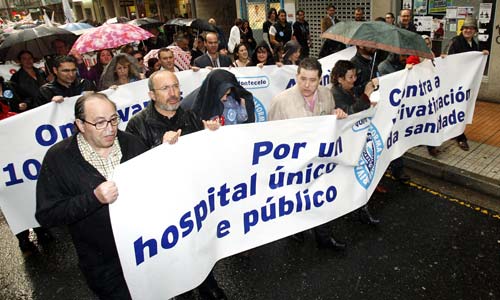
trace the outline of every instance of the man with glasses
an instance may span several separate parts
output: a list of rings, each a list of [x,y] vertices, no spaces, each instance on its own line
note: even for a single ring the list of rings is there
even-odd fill
[[[75,124],[76,134],[56,144],[49,149],[44,158],[37,183],[36,192],[37,203],[35,217],[41,225],[47,227],[67,225],[79,258],[79,266],[90,288],[102,299],[131,299],[124,277],[118,255],[112,230],[109,212],[109,204],[114,202],[118,196],[118,190],[111,178],[116,166],[146,151],[146,147],[136,136],[117,130],[119,119],[115,104],[103,94],[93,93],[79,97],[75,105]]]
[[[174,73],[165,70],[161,70],[152,74],[149,78],[148,84],[151,101],[149,105],[143,110],[131,118],[127,125],[126,131],[139,137],[148,148],[153,148],[164,143],[175,144],[180,136],[205,129],[215,130],[220,127],[219,121],[211,120],[206,121],[200,119],[196,114],[190,111],[185,111],[180,105],[180,88],[178,79]],[[208,276],[198,289],[202,299],[226,299],[225,293],[219,286],[211,271]]]
[[[55,60],[55,64],[52,70],[55,76],[54,80],[41,86],[40,88],[38,97],[34,100],[34,108],[50,102],[63,102],[65,97],[69,97],[81,95],[86,91],[95,91],[96,89],[95,85],[89,80],[77,77],[77,64],[75,59],[70,56],[58,56]]]

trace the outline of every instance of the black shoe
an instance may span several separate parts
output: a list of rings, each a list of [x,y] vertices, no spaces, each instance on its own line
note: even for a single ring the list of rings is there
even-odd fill
[[[467,140],[462,140],[458,141],[457,139],[458,146],[464,151],[469,151],[470,147],[469,146]]]
[[[26,257],[30,256],[35,253],[38,252],[38,249],[34,243],[29,240],[25,240],[21,241],[20,239],[19,243],[19,247],[22,252],[24,257]]]
[[[406,182],[410,180],[411,179],[409,175],[403,172],[403,173],[398,176],[395,176],[396,180],[397,180],[401,182]]]
[[[439,150],[435,147],[428,147],[428,151],[429,155],[433,157],[436,157],[442,152]]]
[[[289,237],[294,241],[298,243],[303,244],[305,240],[304,232],[301,232],[294,234]]]
[[[200,299],[205,300],[227,300],[227,297],[224,292],[220,287],[214,287],[200,286],[198,289],[200,297]]]
[[[359,213],[360,221],[363,223],[370,225],[378,225],[380,222],[380,220],[373,217],[368,209],[368,206],[366,205],[359,209]]]
[[[327,240],[320,241],[318,240],[317,242],[318,248],[323,249],[330,249],[334,250],[341,251],[345,250],[346,246],[344,243],[341,243],[337,241],[332,237],[331,237]]]
[[[46,229],[44,228],[36,228],[34,230],[37,236],[37,239],[40,245],[46,245],[52,242],[54,239],[53,235]]]

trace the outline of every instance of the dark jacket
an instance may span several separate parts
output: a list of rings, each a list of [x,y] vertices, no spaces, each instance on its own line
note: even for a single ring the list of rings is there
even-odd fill
[[[310,32],[309,25],[307,21],[305,21],[302,23],[296,21],[296,22],[293,23],[293,35],[301,46],[302,47],[301,52],[301,57],[308,57],[309,55],[309,44]]]
[[[275,39],[283,45],[290,40],[291,40],[292,36],[292,25],[290,22],[286,22],[285,25],[281,24],[280,22],[276,22],[273,26],[275,27],[276,31]]]
[[[469,45],[466,40],[463,36],[463,34],[458,35],[453,38],[452,38],[449,44],[448,52],[447,53],[448,55],[460,53],[472,51],[480,51],[479,48],[478,44],[476,43],[474,39],[472,39],[472,45]]]
[[[50,148],[44,158],[37,183],[36,192],[37,201],[35,217],[43,227],[48,227],[64,225],[68,225],[79,259],[80,266],[86,276],[102,266],[111,264],[118,259],[109,213],[109,206],[101,204],[94,194],[93,190],[106,180],[93,166],[84,159],[79,150],[76,135],[59,142]],[[136,136],[118,130],[118,138],[122,153],[122,163],[146,151],[146,147]]]
[[[46,76],[44,72],[40,69],[34,68],[36,79],[32,78],[22,67],[11,77],[11,81],[17,93],[20,98],[20,102],[27,103],[28,109],[33,107],[34,103],[38,96],[40,87],[46,83]]]
[[[200,56],[194,60],[194,66],[201,68],[204,68],[209,66],[211,67],[215,67],[212,63],[212,61],[208,53],[204,53],[206,54]],[[231,58],[225,55],[220,55],[219,53],[218,57],[219,61],[219,66],[217,67],[230,67],[232,62]]]
[[[403,70],[406,66],[402,64],[400,60],[400,54],[390,53],[385,60],[381,62],[378,66],[378,71],[381,76],[389,74],[398,71]]]
[[[372,60],[367,59],[357,52],[355,56],[351,58],[351,62],[355,65],[357,78],[355,82],[353,90],[355,95],[359,96],[363,94],[365,86],[371,79],[373,77],[377,74],[377,69],[375,66],[372,73]]]
[[[127,123],[126,131],[140,138],[149,149],[162,144],[164,133],[168,131],[176,131],[181,128],[182,132],[181,135],[192,133],[204,129],[203,125],[200,119],[193,112],[184,111],[180,106],[177,110],[175,115],[170,119],[162,115],[156,110],[152,101],[151,101],[145,109],[133,116],[131,120]]]
[[[350,115],[370,108],[370,101],[364,93],[361,97],[357,97],[353,94],[343,89],[340,85],[337,85],[332,87],[332,92],[334,99],[336,108],[340,108],[345,112]]]
[[[217,69],[209,73],[200,87],[189,94],[182,100],[182,107],[187,110],[191,110],[203,120],[208,120],[213,118],[213,117],[222,115],[224,110],[224,105],[220,99],[222,98],[228,89],[232,89],[232,95],[236,101],[240,102],[240,98],[244,98],[248,117],[247,121],[244,123],[251,123],[255,122],[255,106],[252,94],[241,86],[233,73],[222,69]]]
[[[50,102],[54,96],[58,96],[69,97],[80,95],[85,91],[96,91],[95,85],[90,81],[86,79],[78,78],[68,87],[62,85],[56,80],[52,81],[54,82],[47,83],[40,87],[39,94],[34,103],[34,107],[40,106]]]
[[[416,34],[417,30],[417,29],[414,23],[412,22],[411,21],[408,25],[408,27],[403,27],[401,23],[398,24],[397,27],[408,30],[408,31],[415,32]]]

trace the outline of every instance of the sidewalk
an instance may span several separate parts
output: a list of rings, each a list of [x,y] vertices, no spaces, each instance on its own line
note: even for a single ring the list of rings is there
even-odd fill
[[[500,104],[496,103],[477,101],[474,115],[473,124],[468,125],[465,132],[469,141],[470,151],[465,151],[461,150],[455,141],[451,140],[444,143],[438,148],[441,152],[437,158],[435,158],[429,155],[425,146],[421,146],[411,149],[404,155],[405,167],[416,169],[427,174],[461,185],[468,188],[500,198]]]

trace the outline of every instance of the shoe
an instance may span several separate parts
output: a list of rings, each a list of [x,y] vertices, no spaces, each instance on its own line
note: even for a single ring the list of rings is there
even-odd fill
[[[227,300],[227,297],[224,292],[220,287],[216,287],[208,288],[206,286],[202,287],[200,286],[198,289],[200,297],[200,299],[205,300]]]
[[[388,189],[380,185],[376,185],[378,186],[376,187],[375,191],[379,193],[384,194],[388,193]]]
[[[403,172],[402,174],[396,177],[395,175],[396,180],[400,181],[401,182],[406,182],[410,180],[411,179],[409,175]]]
[[[26,241],[22,240],[24,241],[19,241],[19,247],[22,252],[24,257],[26,257],[30,256],[35,253],[38,252],[38,248],[36,246],[33,242],[28,240]]]
[[[341,243],[337,241],[332,237],[329,238],[329,239],[322,241],[317,241],[318,248],[323,249],[329,249],[338,251],[342,251],[345,250],[346,246],[344,243]]]
[[[469,149],[470,149],[467,141],[465,140],[460,140],[462,141],[457,141],[459,147],[464,151],[469,151]]]
[[[380,220],[373,217],[370,212],[367,205],[366,205],[359,209],[359,213],[360,221],[365,224],[370,225],[378,225],[380,222]]]
[[[430,156],[435,157],[436,157],[442,152],[435,147],[431,147],[433,148],[428,148],[428,152]]]
[[[305,240],[305,237],[303,232],[299,232],[299,233],[294,234],[289,237],[294,241],[298,243],[303,244]]]
[[[46,245],[52,242],[54,239],[53,235],[46,229],[44,228],[36,228],[34,230],[37,236],[37,239],[40,245]]]

